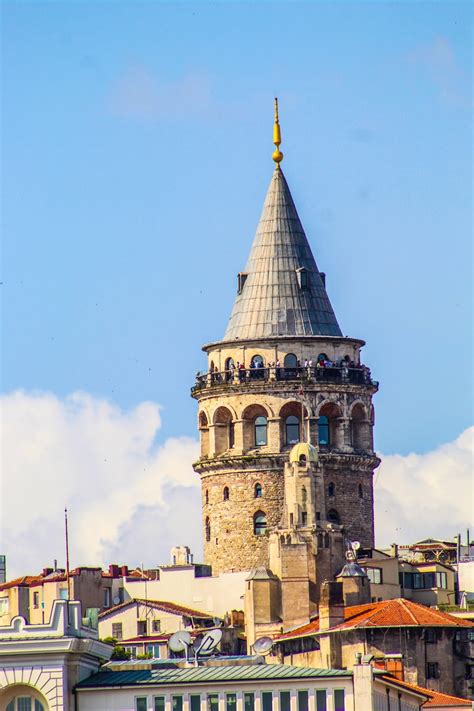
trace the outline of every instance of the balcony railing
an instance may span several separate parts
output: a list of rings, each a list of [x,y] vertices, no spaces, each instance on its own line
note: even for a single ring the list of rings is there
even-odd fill
[[[235,369],[223,371],[217,371],[196,375],[196,383],[192,391],[214,386],[248,384],[257,384],[262,381],[267,382],[272,382],[292,381],[308,383],[315,382],[369,385],[378,386],[377,382],[372,379],[370,369],[364,366],[350,368],[345,366],[319,367],[310,366],[289,368],[279,367],[258,367],[247,369]]]

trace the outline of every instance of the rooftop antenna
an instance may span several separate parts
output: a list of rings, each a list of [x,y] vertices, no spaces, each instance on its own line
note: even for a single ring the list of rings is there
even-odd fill
[[[68,512],[66,506],[64,510],[65,530],[65,536],[66,558],[66,570],[67,592],[67,600],[70,601],[70,584],[69,561],[69,552],[68,529]]]

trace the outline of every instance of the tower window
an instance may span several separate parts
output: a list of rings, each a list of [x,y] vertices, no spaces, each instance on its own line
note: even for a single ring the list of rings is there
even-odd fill
[[[209,517],[206,517],[205,524],[205,532],[206,542],[210,542],[211,538],[211,528],[210,521]]]
[[[260,483],[256,483],[255,485],[254,492],[255,498],[261,498],[262,496],[262,486]]]
[[[296,369],[298,364],[296,355],[290,353],[285,356],[284,361],[284,367],[287,369]]]
[[[257,416],[254,422],[255,436],[255,446],[267,446],[267,418],[263,416]]]
[[[320,445],[330,445],[330,440],[329,421],[327,416],[321,415],[318,421],[318,437]]]
[[[301,514],[301,522],[302,526],[306,526],[307,524],[307,513],[306,511],[302,511]]]
[[[242,292],[248,275],[246,273],[240,272],[238,275],[238,295]]]
[[[225,486],[223,490],[223,500],[225,501],[229,500],[229,487]]]
[[[267,519],[265,513],[259,511],[254,514],[253,521],[253,526],[254,534],[258,536],[265,535],[267,528]]]
[[[234,422],[229,422],[228,429],[229,448],[233,448],[235,443],[235,426]]]
[[[299,420],[295,415],[291,415],[285,419],[285,440],[287,445],[292,445],[298,443],[300,440],[300,425]]]
[[[262,356],[257,354],[252,357],[251,362],[251,367],[256,368],[262,368],[264,365],[263,357]]]
[[[334,497],[335,493],[335,484],[332,482],[330,482],[328,486],[328,496],[330,497]]]
[[[328,519],[331,523],[340,524],[340,518],[338,512],[334,509],[330,509],[328,512]]]
[[[358,486],[358,494],[359,498],[363,498],[363,488],[361,483],[359,483]]]
[[[209,504],[209,492],[207,489],[205,492],[205,503],[208,504]]]

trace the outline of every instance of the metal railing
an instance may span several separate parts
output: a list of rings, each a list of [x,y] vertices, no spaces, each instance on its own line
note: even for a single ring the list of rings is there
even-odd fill
[[[246,383],[257,383],[261,381],[289,381],[339,383],[369,385],[377,385],[377,382],[372,379],[370,369],[365,366],[356,367],[336,366],[325,367],[305,366],[288,368],[272,366],[273,367],[258,367],[247,369],[241,368],[222,371],[215,371],[203,374],[197,373],[196,378],[196,383],[193,390],[197,390],[208,387],[226,385],[236,385]]]

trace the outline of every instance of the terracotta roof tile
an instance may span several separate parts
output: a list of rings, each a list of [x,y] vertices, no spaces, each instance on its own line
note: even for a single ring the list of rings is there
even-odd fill
[[[115,613],[131,605],[137,604],[144,605],[167,612],[184,615],[190,617],[205,619],[213,619],[213,615],[170,602],[166,601],[147,600],[138,598],[133,598],[108,609],[99,614],[99,619],[103,619],[111,613]]]
[[[431,708],[433,709],[447,706],[472,708],[472,701],[459,697],[458,697],[412,684],[396,679],[388,675],[380,677],[392,683],[408,689],[418,691],[430,697],[422,706],[423,709]]]
[[[346,607],[344,613],[346,621],[331,629],[340,630],[358,628],[391,627],[419,626],[424,627],[455,627],[474,628],[474,623],[406,599],[393,599],[380,602],[356,606]],[[319,618],[316,618],[308,624],[286,633],[277,637],[278,640],[297,638],[319,633]]]

